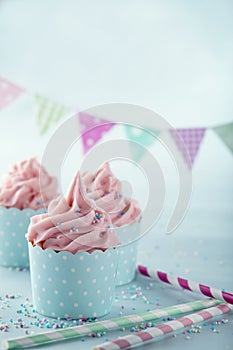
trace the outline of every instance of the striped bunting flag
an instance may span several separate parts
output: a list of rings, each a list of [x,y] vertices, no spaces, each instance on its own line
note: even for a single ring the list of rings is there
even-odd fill
[[[43,135],[47,132],[50,127],[60,121],[65,115],[71,111],[71,108],[63,105],[57,102],[51,100],[45,97],[35,94],[34,97],[34,102],[36,111],[36,115],[37,123],[39,127],[40,131],[40,134]]]

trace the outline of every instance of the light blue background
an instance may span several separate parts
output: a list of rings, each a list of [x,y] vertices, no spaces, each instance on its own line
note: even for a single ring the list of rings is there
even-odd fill
[[[109,102],[123,102],[139,104],[154,110],[176,127],[201,126],[212,126],[231,121],[233,113],[232,90],[232,61],[233,57],[232,38],[232,1],[120,1],[77,1],[53,0],[40,2],[4,0],[0,4],[0,74],[32,92],[36,92],[78,109]],[[193,170],[193,191],[192,200],[188,213],[177,231],[170,236],[165,235],[165,228],[174,205],[178,189],[178,180],[176,171],[165,151],[156,143],[152,149],[163,169],[167,186],[167,199],[164,213],[155,229],[140,242],[139,261],[173,273],[221,288],[233,290],[232,193],[233,160],[230,152],[212,131],[207,131]],[[0,173],[4,175],[11,163],[33,155],[41,156],[53,129],[41,139],[36,126],[32,96],[26,95],[0,113],[1,166]],[[220,333],[216,334],[206,327],[200,335],[193,335],[188,342],[182,335],[176,339],[170,338],[157,344],[157,349],[204,349],[208,346],[214,350],[231,349],[233,341],[232,327],[233,319],[227,315],[230,324],[219,327]],[[20,292],[24,297],[31,296],[28,272],[8,271],[0,268],[0,294]],[[194,296],[189,293],[176,292],[173,288],[162,288],[157,282],[151,290],[147,290],[148,282],[141,278],[136,283],[142,286],[143,291],[154,303],[156,297],[160,297],[162,306],[193,300]],[[82,148],[78,145],[64,166],[64,187],[66,187],[79,163]],[[135,170],[134,194],[144,206],[146,185]],[[91,345],[102,343],[103,339],[75,343],[56,345],[56,349],[74,348],[77,343],[81,349],[90,349]],[[0,312],[3,320],[17,316],[13,307]],[[117,175],[131,179],[130,165],[125,171],[116,166]],[[22,330],[12,330],[8,334],[0,332],[0,339],[22,334]],[[114,305],[111,316],[119,315],[121,301]],[[134,304],[124,301],[126,314],[131,312]],[[144,310],[148,307],[141,301],[136,304],[136,311]],[[122,131],[113,130],[105,139],[121,135]],[[115,333],[107,336],[111,339],[123,333]],[[149,350],[154,348],[153,344],[144,347]],[[13,305],[18,306],[18,301]]]

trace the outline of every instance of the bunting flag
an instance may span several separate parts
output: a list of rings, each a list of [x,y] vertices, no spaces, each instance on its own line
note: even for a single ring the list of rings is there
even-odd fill
[[[37,94],[33,94],[36,110],[36,119],[41,135],[45,134],[52,125],[58,122],[69,113],[73,111],[72,107],[68,107]],[[175,130],[169,130],[179,149],[189,167],[192,167],[205,134],[206,128],[180,128]],[[117,123],[83,113],[78,113],[78,120],[82,133],[82,141],[84,153],[85,154]],[[143,157],[147,148],[153,144],[156,138],[162,130],[158,130],[142,129],[128,125],[125,125],[124,127],[127,138],[132,141],[139,143],[142,146],[140,150],[131,144],[133,158],[138,162]],[[4,78],[0,77],[0,111],[12,103],[27,90],[9,81]],[[233,154],[233,122],[215,127],[209,127],[206,129],[212,129]],[[150,135],[150,130],[154,134]]]
[[[106,132],[110,131],[110,130],[115,124],[116,123],[112,122],[94,116],[88,115],[90,114],[80,112],[78,115],[79,123],[82,134],[83,153],[86,154],[103,136]]]
[[[196,158],[199,148],[205,134],[206,128],[179,128],[175,130],[171,129],[170,132],[176,143],[178,148],[182,154],[186,163],[187,163],[190,168],[193,166],[195,158]]]
[[[151,146],[155,141],[160,132],[157,130],[151,130],[152,133],[150,133],[150,130],[135,127],[129,125],[125,125],[124,127],[125,133],[128,139],[134,142],[136,142],[142,146],[140,149],[136,149],[133,144],[130,144],[132,154],[135,161],[139,162],[142,158],[147,150],[147,147]],[[154,136],[152,134],[153,132]]]
[[[18,98],[21,94],[25,92],[26,91],[22,88],[8,81],[4,78],[0,77],[0,110],[4,109],[6,107]]]
[[[42,135],[46,133],[52,124],[54,124],[61,120],[65,115],[71,111],[71,108],[65,106],[61,104],[44,97],[37,94],[35,94],[34,97],[34,101],[36,112],[36,117],[38,125],[40,130],[40,134]]]
[[[231,122],[231,123],[216,127],[213,128],[213,129],[217,134],[220,138],[230,150],[233,154],[233,122]]]

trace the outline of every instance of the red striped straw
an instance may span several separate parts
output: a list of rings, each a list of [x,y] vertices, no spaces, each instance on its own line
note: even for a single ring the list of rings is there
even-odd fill
[[[230,312],[233,308],[233,306],[229,304],[221,304],[217,306],[205,309],[205,310],[182,317],[172,321],[167,322],[145,330],[111,341],[105,343],[100,345],[93,348],[93,350],[118,350],[129,349],[137,345],[142,345],[149,341],[154,340],[159,337],[163,336],[170,333],[170,334],[183,329],[188,326],[210,319],[216,316]]]
[[[170,284],[179,288],[199,293],[209,297],[212,298],[216,299],[221,300],[228,303],[233,304],[233,294],[228,292],[204,285],[197,282],[196,282],[171,275],[154,269],[145,267],[146,266],[139,265],[137,269],[138,269],[139,273],[143,275],[151,278],[155,280],[161,281],[165,283]]]

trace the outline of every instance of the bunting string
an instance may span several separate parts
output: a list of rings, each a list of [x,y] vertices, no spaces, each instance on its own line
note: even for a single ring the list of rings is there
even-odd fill
[[[35,108],[36,122],[41,135],[46,134],[51,127],[56,125],[61,120],[74,111],[72,108],[56,101],[53,101],[46,97],[39,94],[31,93],[22,87],[0,76],[0,112],[17,101],[20,96],[24,94],[29,94],[33,97]],[[189,128],[179,128],[168,131],[174,140],[188,167],[192,167],[196,158],[207,129],[214,132],[233,154],[233,122],[213,127]],[[101,140],[116,124],[115,122],[89,115],[80,111],[77,116],[79,127],[82,133],[82,139],[83,153],[85,154]],[[131,142],[129,142],[133,158],[136,162],[140,162],[148,147],[152,146],[156,139],[163,130],[152,130],[139,128],[128,125],[124,125],[124,132],[127,140],[139,143],[142,147],[136,151]]]

